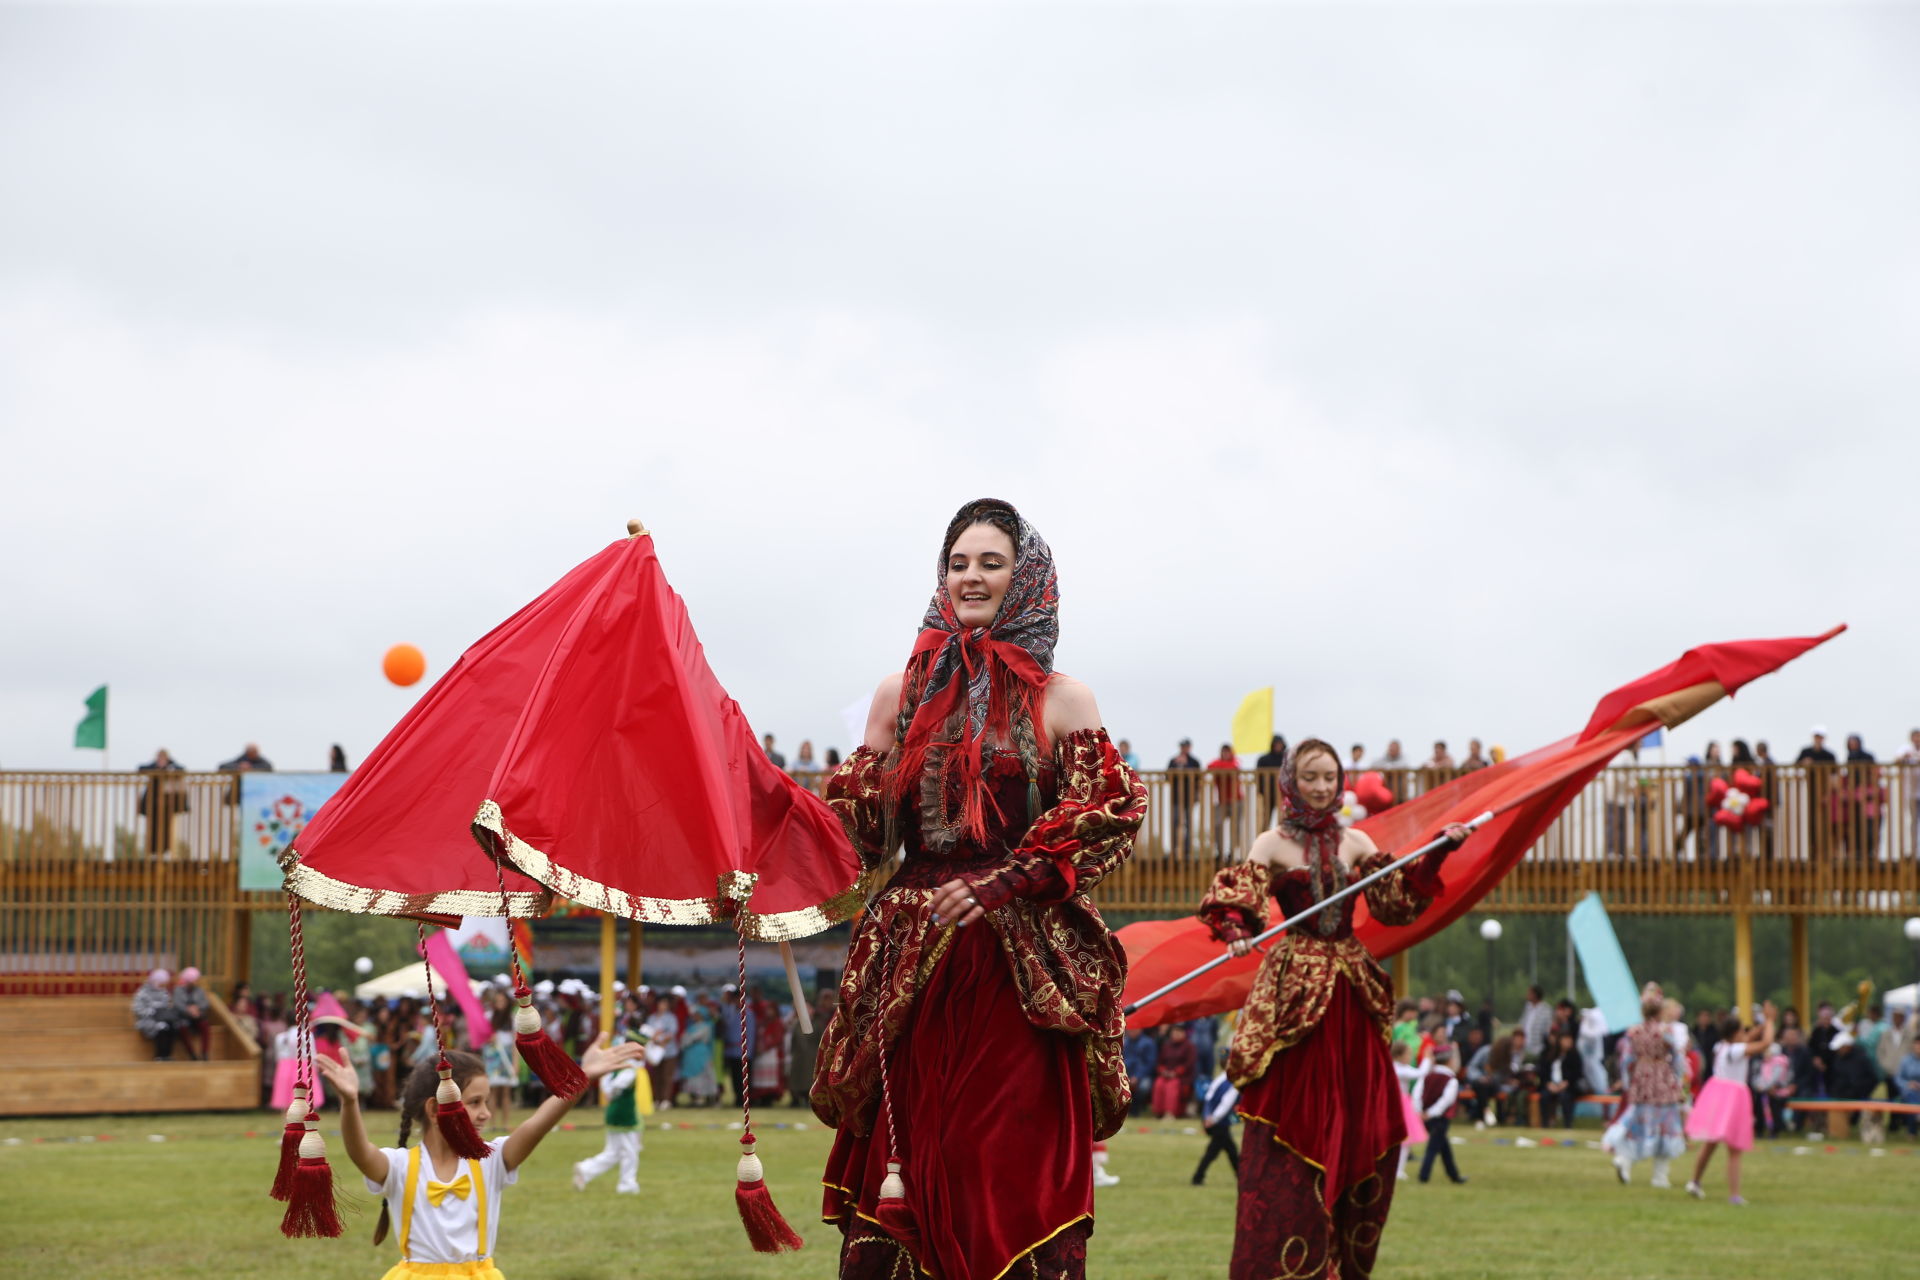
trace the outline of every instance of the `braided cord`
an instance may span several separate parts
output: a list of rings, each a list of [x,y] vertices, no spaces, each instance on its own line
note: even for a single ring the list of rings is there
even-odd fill
[[[743,1113],[743,1143],[752,1142],[751,1109],[751,1059],[748,1052],[748,999],[744,933],[737,931],[737,955],[740,1040],[743,1082],[746,1086],[740,1091]]]
[[[426,939],[424,922],[416,921],[418,948],[422,958],[429,1005],[429,1015],[433,1028],[438,1059],[437,1066],[440,1071],[450,1070],[450,1064],[447,1059],[445,1041],[441,1027],[440,1005],[434,988],[432,967],[426,952]]]

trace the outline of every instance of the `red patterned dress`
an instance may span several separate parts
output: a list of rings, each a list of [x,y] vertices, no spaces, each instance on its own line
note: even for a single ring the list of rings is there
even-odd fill
[[[992,799],[988,838],[929,840],[914,814],[886,814],[884,757],[863,747],[829,781],[828,798],[869,867],[887,857],[890,825],[904,839],[905,861],[857,925],[840,988],[840,1006],[822,1036],[812,1094],[815,1114],[839,1131],[825,1174],[824,1218],[844,1230],[840,1276],[861,1280],[926,1273],[942,1280],[991,1280],[1010,1275],[1079,1280],[1092,1227],[1092,1144],[1121,1128],[1131,1091],[1121,1051],[1124,955],[1086,893],[1128,854],[1145,812],[1145,790],[1099,729],[1062,737],[1031,786],[1012,751],[992,751],[983,771]],[[987,914],[967,928],[933,923],[929,904],[938,886],[957,877],[969,880]],[[883,1230],[879,1194],[890,1151],[903,1162],[908,1221]],[[883,1110],[882,1054],[891,1122]]]
[[[1308,1277],[1356,1279],[1370,1274],[1395,1187],[1398,1148],[1407,1138],[1398,1085],[1388,1047],[1394,1000],[1390,979],[1352,932],[1353,896],[1275,939],[1259,970],[1234,1034],[1227,1074],[1242,1091],[1238,1112],[1246,1121],[1230,1280],[1301,1280]],[[1255,935],[1267,927],[1269,894],[1285,919],[1319,900],[1307,867],[1273,873],[1264,865],[1245,863],[1220,871],[1199,913],[1222,942]],[[1387,925],[1413,923],[1439,890],[1437,859],[1425,859],[1364,889],[1371,914]],[[1349,884],[1336,860],[1322,871],[1322,894]],[[1392,855],[1375,852],[1349,873],[1356,879],[1387,865]]]

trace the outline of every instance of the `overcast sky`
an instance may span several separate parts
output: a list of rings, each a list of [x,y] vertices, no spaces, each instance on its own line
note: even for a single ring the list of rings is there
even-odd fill
[[[1914,500],[1920,457],[1920,9],[1912,6],[810,7],[573,8],[547,5],[0,7],[0,768],[97,768],[100,754],[70,748],[86,693],[110,682],[114,764],[130,766],[161,746],[204,768],[256,740],[280,768],[321,768],[334,741],[358,762],[419,693],[383,681],[381,652],[409,640],[442,672],[466,645],[643,516],[723,680],[761,730],[847,748],[839,713],[906,657],[952,509],[983,493],[1015,501],[1056,548],[1064,598],[1058,667],[1093,684],[1110,727],[1157,763],[1185,733],[1210,753],[1243,692],[1275,684],[1282,731],[1426,751],[1434,736],[1530,748],[1581,727],[1596,696],[1704,641],[1854,629],[1675,735],[1679,753],[1744,732],[1792,753],[1817,719],[1889,756],[1919,720]]]

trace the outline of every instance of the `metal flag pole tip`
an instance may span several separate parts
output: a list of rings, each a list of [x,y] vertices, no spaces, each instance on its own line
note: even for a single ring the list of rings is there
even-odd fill
[[[1447,842],[1444,835],[1408,853],[1297,914],[1272,927],[1250,940],[1251,949],[1312,917],[1326,907],[1362,890],[1368,885],[1436,850]],[[1125,1007],[1122,1014],[1128,1016],[1236,957],[1228,951]],[[1472,832],[1495,818],[1495,812],[1486,811],[1461,824]]]

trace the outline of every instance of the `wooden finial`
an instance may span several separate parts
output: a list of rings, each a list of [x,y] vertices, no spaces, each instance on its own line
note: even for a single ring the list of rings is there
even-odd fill
[[[639,536],[649,533],[641,520],[637,518],[632,518],[627,523],[627,530],[630,536]]]

